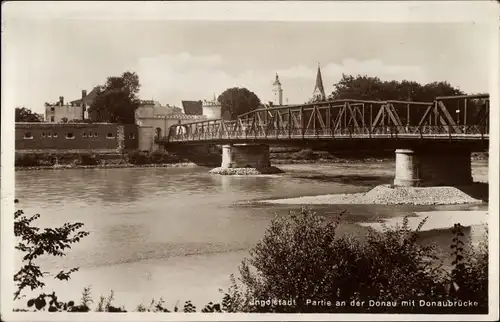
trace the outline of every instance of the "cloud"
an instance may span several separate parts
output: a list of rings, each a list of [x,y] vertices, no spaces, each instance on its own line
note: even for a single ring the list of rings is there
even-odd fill
[[[153,97],[162,101],[162,103],[180,104],[180,100],[196,100],[211,97],[213,93],[219,94],[227,88],[237,86],[243,86],[251,88],[253,84],[258,82],[259,76],[250,71],[243,72],[239,75],[232,75],[226,72],[227,68],[223,63],[222,57],[218,55],[200,56],[194,56],[187,53],[182,53],[175,55],[164,55],[148,58],[141,59],[138,64],[137,70],[142,84],[141,95],[147,98]]]
[[[198,100],[212,97],[213,93],[218,94],[230,87],[245,87],[253,91],[264,101],[271,100],[272,96],[272,85],[274,81],[275,73],[279,74],[284,90],[284,97],[289,99],[289,103],[301,103],[309,99],[312,94],[316,77],[317,67],[300,64],[283,69],[273,70],[247,70],[235,72],[238,68],[225,63],[220,55],[194,56],[188,53],[183,53],[175,55],[163,55],[140,59],[137,70],[142,83],[141,96],[146,99],[154,98],[165,104],[180,104],[180,100]],[[327,63],[321,66],[324,85],[327,94],[331,92],[334,83],[341,78],[342,73],[355,75],[359,74],[363,75],[376,76],[385,80],[398,80],[409,79],[421,82],[428,81],[426,71],[419,66],[385,64],[379,60],[358,61],[353,59],[344,59],[341,64]]]

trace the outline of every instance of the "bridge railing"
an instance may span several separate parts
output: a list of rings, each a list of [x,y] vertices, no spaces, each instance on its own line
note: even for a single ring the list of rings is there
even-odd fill
[[[289,129],[285,128],[266,131],[259,129],[252,131],[242,128],[222,130],[214,126],[210,128],[204,128],[204,131],[184,132],[180,131],[162,139],[165,142],[181,142],[229,140],[234,141],[242,140],[261,139],[275,140],[276,139],[309,139],[320,138],[324,139],[329,138],[406,138],[441,138],[445,137],[454,138],[488,138],[488,130],[487,126],[455,126],[456,128],[441,125],[439,126],[379,126],[371,128],[364,128],[363,131],[355,131],[351,128],[333,129],[304,130],[300,129]]]

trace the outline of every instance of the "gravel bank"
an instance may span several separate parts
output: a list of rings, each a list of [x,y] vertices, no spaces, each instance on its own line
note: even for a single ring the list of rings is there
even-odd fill
[[[271,200],[263,200],[262,203],[283,204],[370,204],[401,205],[405,204],[414,205],[444,205],[457,204],[482,203],[482,201],[473,198],[455,187],[421,187],[413,188],[399,187],[393,188],[387,185],[380,185],[365,193],[331,195],[309,196],[294,198]]]
[[[209,171],[209,173],[213,174],[226,175],[250,175],[271,174],[275,174],[282,173],[284,172],[280,169],[276,167],[271,166],[271,167],[255,169],[257,168],[220,168],[222,167],[215,168]]]

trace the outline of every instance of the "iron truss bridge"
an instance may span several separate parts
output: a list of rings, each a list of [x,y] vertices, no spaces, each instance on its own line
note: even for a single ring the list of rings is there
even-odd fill
[[[257,109],[241,115],[235,120],[209,120],[173,125],[170,129],[167,137],[156,138],[156,143],[165,145],[250,143],[275,144],[282,144],[288,141],[307,140],[372,140],[376,139],[391,140],[456,140],[487,144],[489,139],[489,94],[459,96],[439,97],[432,102],[390,101],[335,100],[303,105],[291,105]]]

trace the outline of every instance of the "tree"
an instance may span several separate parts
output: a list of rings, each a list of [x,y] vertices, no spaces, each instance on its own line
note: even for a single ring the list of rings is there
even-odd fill
[[[45,284],[42,280],[46,274],[36,262],[37,258],[43,255],[60,256],[66,256],[66,250],[89,234],[88,232],[79,230],[84,225],[81,223],[67,223],[58,228],[45,228],[43,231],[33,223],[40,217],[39,213],[32,216],[26,216],[22,210],[17,210],[14,215],[14,235],[18,239],[15,249],[23,253],[22,261],[24,265],[15,273],[14,278],[17,288],[14,294],[14,300],[20,299],[24,289],[29,288],[33,291],[34,289],[42,288]],[[47,305],[46,298],[49,298],[49,311],[58,309],[59,303],[54,293],[50,294],[41,293],[38,297],[28,300],[28,306],[30,307],[34,305],[37,310],[41,310]],[[73,268],[68,271],[61,271],[54,277],[59,280],[69,280],[70,274],[78,270],[78,268]],[[15,202],[17,205],[18,201],[16,198]]]
[[[334,85],[334,89],[329,97],[330,100],[339,99],[379,100],[397,100],[426,101],[430,102],[439,96],[463,95],[465,93],[446,82],[435,82],[422,85],[416,82],[404,80],[399,82],[394,80],[390,81],[382,81],[377,77],[373,77],[357,75],[356,77],[343,74],[341,80]]]
[[[139,78],[135,72],[127,72],[129,71],[123,73],[120,77],[108,77],[106,84],[102,88],[101,92],[97,96],[89,110],[89,114],[92,121],[97,122],[106,122],[128,124],[135,124],[135,111],[139,105],[139,100],[137,97],[140,87]]]
[[[304,103],[306,104],[319,103],[327,100],[323,100],[321,97],[317,96],[315,96],[311,98]]]
[[[252,92],[245,88],[234,87],[226,90],[218,97],[218,101],[221,105],[221,114],[225,119],[228,118],[232,120],[236,119],[240,115],[249,112],[258,108],[260,104],[260,100],[255,93]],[[228,115],[225,117],[223,116]]]
[[[23,107],[16,107],[15,110],[15,122],[40,122],[42,121],[39,115],[35,113],[33,113],[30,109]]]

